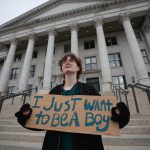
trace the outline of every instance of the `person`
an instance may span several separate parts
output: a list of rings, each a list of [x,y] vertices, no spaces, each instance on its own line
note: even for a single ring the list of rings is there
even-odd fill
[[[90,85],[86,83],[79,82],[79,78],[82,72],[82,69],[81,60],[74,55],[73,53],[70,53],[66,55],[59,61],[60,70],[61,70],[63,74],[64,80],[63,84],[61,84],[55,87],[51,90],[49,94],[64,95],[89,95],[100,96],[100,95],[95,88]],[[101,135],[82,134],[78,133],[71,133],[65,132],[51,131],[47,130],[46,133],[43,144],[42,150],[104,150],[102,139]],[[119,127],[122,128],[129,122],[130,117],[130,113],[128,109],[124,103],[122,102],[118,102],[115,108],[114,106],[111,111],[112,115],[111,119],[114,121],[119,122]],[[14,115],[18,118],[18,122],[24,127],[27,120],[30,116],[32,112],[32,109],[31,109],[29,104],[26,104],[21,107],[21,109]],[[34,129],[37,130],[39,129]]]

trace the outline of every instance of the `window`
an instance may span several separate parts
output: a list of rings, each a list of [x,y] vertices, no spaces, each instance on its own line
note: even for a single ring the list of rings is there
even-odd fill
[[[120,54],[118,53],[113,53],[115,54],[110,54],[108,55],[110,67],[115,67],[122,66],[121,57],[120,59]]]
[[[91,41],[85,41],[84,44],[84,49],[90,49],[95,48],[95,44],[94,40],[89,40]]]
[[[93,78],[88,78],[86,79],[86,83],[87,83],[91,85],[98,91],[100,91],[99,78],[97,77]]]
[[[29,74],[29,78],[30,78],[34,77],[35,71],[35,65],[31,65],[30,68]]]
[[[122,89],[126,89],[127,87],[125,77],[124,75],[119,75],[121,76],[112,76],[112,82],[117,85],[119,85]]]
[[[29,90],[29,94],[33,93],[32,92],[32,87],[33,85],[32,84],[28,84],[27,86],[27,90]]]
[[[16,54],[15,57],[14,61],[17,62],[21,61],[22,55],[23,54]]]
[[[117,45],[117,41],[116,37],[107,37],[106,39],[105,37],[106,43],[107,46]]]
[[[136,33],[135,34],[135,35],[137,39],[137,40],[142,41],[142,40],[141,36],[139,32],[138,32]]]
[[[15,86],[11,86],[7,88],[7,94],[11,94],[15,92]]]
[[[33,51],[32,59],[33,58],[37,58],[38,52],[39,51]]]
[[[71,44],[67,44],[65,45],[64,46],[64,53],[71,52]]]
[[[95,56],[91,57],[89,57],[85,58],[85,69],[88,70],[97,69],[97,61]]]
[[[141,51],[144,61],[145,64],[149,63],[148,57],[145,49],[141,49]]]
[[[19,70],[19,68],[12,68],[10,79],[10,80],[14,80],[18,78]]]
[[[150,72],[148,72],[148,76],[150,77]]]

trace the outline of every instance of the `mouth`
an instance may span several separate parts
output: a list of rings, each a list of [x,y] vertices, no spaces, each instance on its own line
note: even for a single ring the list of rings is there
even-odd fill
[[[73,66],[69,65],[66,65],[65,68],[71,68]]]

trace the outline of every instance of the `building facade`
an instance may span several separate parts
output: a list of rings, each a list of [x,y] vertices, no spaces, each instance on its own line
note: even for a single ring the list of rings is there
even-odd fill
[[[128,83],[141,83],[150,86],[150,0],[68,0],[51,0],[19,16],[0,26],[0,92],[2,93],[7,91],[9,93],[31,89],[36,87],[40,90],[44,90],[49,91],[50,89],[58,84],[62,83],[63,79],[58,64],[58,60],[65,54],[72,52],[82,59],[83,73],[79,81],[91,83],[99,91],[106,92],[111,90],[112,82],[119,85],[123,88],[127,88]]]

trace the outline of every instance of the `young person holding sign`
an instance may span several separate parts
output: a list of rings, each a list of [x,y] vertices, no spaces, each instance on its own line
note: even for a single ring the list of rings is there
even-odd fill
[[[59,61],[59,65],[62,72],[64,76],[64,83],[60,85],[57,86],[50,91],[50,94],[61,95],[83,95],[100,96],[100,95],[93,87],[88,84],[79,82],[79,77],[82,72],[81,60],[74,55],[74,54],[71,53],[66,55]],[[100,135],[83,134],[77,133],[73,133],[54,131],[49,131],[49,129],[46,133],[44,141],[42,150],[104,150],[102,140]],[[112,115],[111,119],[114,121],[119,123],[119,127],[122,128],[129,122],[130,116],[129,110],[123,102],[119,102],[121,103],[117,103],[117,106],[112,108],[111,111]],[[19,123],[24,127],[25,127],[26,121],[30,118],[32,111],[29,104],[25,104],[25,105],[21,107],[20,111],[19,111],[15,114],[17,118]],[[39,129],[34,129],[37,130]]]

